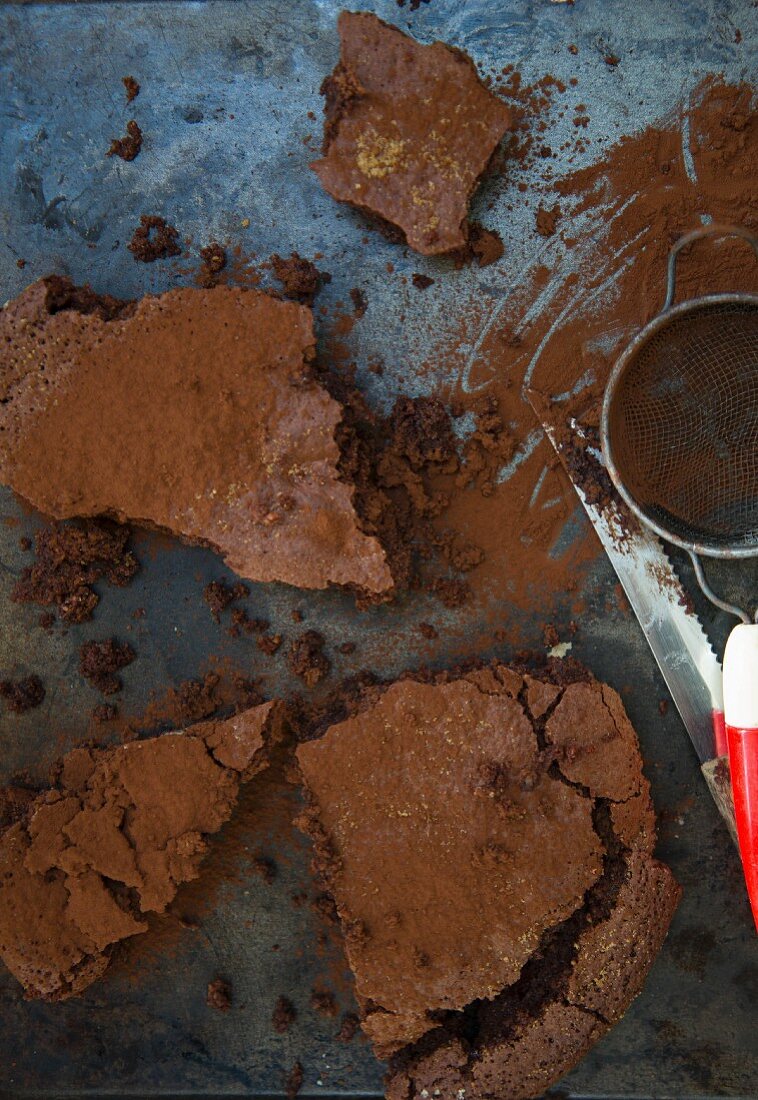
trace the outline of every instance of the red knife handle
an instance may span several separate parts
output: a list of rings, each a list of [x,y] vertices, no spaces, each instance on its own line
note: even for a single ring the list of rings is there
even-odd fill
[[[758,930],[758,728],[739,728],[726,724],[726,734],[737,831],[746,884],[757,932]]]

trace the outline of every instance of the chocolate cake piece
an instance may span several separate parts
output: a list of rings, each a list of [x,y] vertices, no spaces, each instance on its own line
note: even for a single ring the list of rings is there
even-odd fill
[[[654,818],[636,737],[615,691],[594,681],[552,684],[497,664],[474,671],[447,674],[425,681],[408,678],[384,688],[369,687],[351,715],[296,751],[308,804],[300,824],[315,842],[314,866],[337,905],[365,1030],[380,1058],[389,1059],[386,1096],[399,1100],[429,1095],[470,1100],[512,1100],[539,1095],[567,1071],[622,1014],[639,991],[677,905],[680,891],[669,870],[653,858]]]
[[[342,12],[339,17],[340,61],[320,89],[326,98],[323,157],[311,165],[328,194],[375,216],[399,230],[410,247],[423,254],[446,253],[464,248],[468,239],[468,203],[512,119],[508,107],[485,87],[471,59],[462,51],[439,42],[423,45],[369,13]]]
[[[0,835],[0,957],[31,999],[62,1000],[82,991],[105,972],[113,943],[147,930],[146,914],[164,912],[181,883],[197,877],[211,834],[217,832],[233,812],[240,784],[265,767],[267,745],[281,735],[281,705],[270,701],[222,721],[210,721],[179,732],[103,750],[76,748],[63,759],[56,786],[30,800],[19,820]]]
[[[185,539],[215,547],[238,574],[257,581],[282,581],[305,588],[325,588],[329,583],[351,586],[371,598],[388,594],[399,577],[400,557],[376,533],[386,506],[378,487],[345,474],[351,434],[344,407],[314,378],[314,337],[310,309],[252,290],[223,286],[208,289],[180,289],[132,303],[101,296],[53,275],[34,284],[0,312],[0,479],[45,513],[60,519],[104,515],[160,528]]]

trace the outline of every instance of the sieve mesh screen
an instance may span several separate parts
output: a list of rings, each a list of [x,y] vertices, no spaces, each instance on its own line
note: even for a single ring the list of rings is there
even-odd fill
[[[758,552],[758,304],[734,301],[698,305],[672,318],[647,340],[627,363],[609,404],[607,428],[618,476],[643,513],[684,543],[704,543],[715,549],[755,547]]]

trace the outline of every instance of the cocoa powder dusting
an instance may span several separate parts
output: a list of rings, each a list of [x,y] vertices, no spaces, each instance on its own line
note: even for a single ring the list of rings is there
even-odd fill
[[[534,200],[554,221],[542,262],[536,262],[506,299],[473,296],[461,304],[458,334],[430,346],[428,362],[449,380],[444,395],[462,411],[472,412],[484,396],[495,400],[503,423],[502,452],[479,477],[481,492],[474,485],[452,493],[443,518],[432,523],[475,539],[483,551],[483,561],[467,575],[473,598],[472,613],[489,619],[499,597],[529,611],[544,609],[545,592],[569,592],[576,577],[600,551],[589,534],[553,550],[578,500],[529,406],[527,390],[535,390],[549,398],[563,395],[558,407],[566,422],[572,414],[590,428],[598,423],[603,390],[614,360],[636,332],[660,309],[664,293],[668,252],[672,243],[704,218],[757,228],[753,167],[758,157],[758,122],[751,108],[751,88],[708,79],[694,92],[689,109],[690,143],[686,153],[694,165],[694,180],[688,174],[682,144],[682,115],[678,109],[660,124],[614,144],[603,159],[554,180],[547,178]],[[738,241],[700,242],[680,258],[678,288],[679,299],[720,291],[758,289],[758,272],[749,249]],[[538,121],[564,95],[552,77],[526,87],[512,68],[495,84],[519,116],[506,156],[525,164],[541,163]],[[443,476],[435,478],[431,487],[450,492]],[[485,463],[491,453],[483,440],[478,458]],[[534,561],[540,561],[539,579],[535,578]]]

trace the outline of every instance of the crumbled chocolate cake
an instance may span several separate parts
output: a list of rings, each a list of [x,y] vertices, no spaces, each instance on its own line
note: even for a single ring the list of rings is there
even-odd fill
[[[122,82],[124,86],[126,94],[126,98],[127,104],[131,102],[138,96],[140,89],[140,85],[133,76],[129,75],[122,78]]]
[[[546,662],[539,676],[498,664],[371,687],[348,708],[348,716],[296,750],[308,805],[300,822],[315,844],[314,868],[336,902],[365,1031],[380,1058],[390,1059],[386,1094],[392,1100],[422,1096],[490,1100],[538,1096],[569,1069],[622,1014],[639,991],[678,902],[679,890],[669,870],[653,858],[654,817],[635,734],[615,692],[572,664],[553,682]]]
[[[6,346],[0,371],[0,479],[45,512],[58,518],[104,514],[134,519],[220,551],[237,574],[260,581],[278,580],[306,588],[348,585],[367,599],[383,599],[408,578],[408,549],[399,533],[393,534],[391,502],[372,479],[371,458],[356,462],[357,449],[364,456],[374,432],[370,411],[346,390],[341,404],[315,378],[312,317],[309,309],[254,290],[219,285],[211,290],[179,289],[129,305],[84,294],[66,279],[52,277],[35,283],[0,312],[0,337]]]
[[[264,634],[256,639],[256,644],[261,651],[268,656],[272,656],[277,652],[281,645],[283,639],[281,635]]]
[[[282,994],[277,1000],[272,1015],[272,1026],[276,1032],[282,1034],[287,1032],[296,1018],[297,1014],[294,1006],[290,999]]]
[[[327,273],[319,271],[313,262],[293,251],[288,259],[277,254],[271,255],[271,264],[276,278],[282,285],[284,297],[311,306],[323,284],[331,281],[331,276]]]
[[[203,598],[208,605],[213,619],[218,623],[220,622],[221,614],[232,603],[249,595],[249,588],[240,581],[234,585],[229,585],[223,580],[209,582],[203,589]]]
[[[486,267],[502,258],[505,251],[503,241],[496,231],[487,229],[475,222],[470,224],[469,239],[466,246],[461,255],[462,263],[475,261],[481,267]]]
[[[129,643],[119,643],[114,637],[100,641],[91,640],[82,644],[79,651],[79,672],[94,687],[106,695],[111,695],[120,691],[123,686],[122,679],[115,674],[135,661],[136,653]]]
[[[100,597],[92,586],[101,579],[117,587],[125,587],[139,569],[139,563],[128,546],[130,532],[127,527],[106,522],[86,520],[65,525],[54,523],[38,530],[35,536],[36,562],[24,569],[12,592],[12,600],[56,607],[61,619],[71,623],[79,623],[90,619]],[[53,625],[49,617],[47,623],[42,625]]]
[[[207,1006],[221,1012],[228,1012],[232,1005],[232,991],[229,983],[220,978],[216,978],[207,985],[206,1002]]]
[[[220,703],[217,693],[220,677],[215,673],[207,673],[203,679],[189,679],[181,682],[176,688],[172,688],[167,694],[167,710],[172,716],[177,724],[189,725],[210,717],[218,710]]]
[[[220,274],[227,265],[227,257],[225,249],[216,242],[212,242],[200,250],[201,264],[199,275],[199,285],[205,287],[212,287],[216,285]]]
[[[421,273],[414,273],[412,276],[412,283],[415,288],[420,290],[424,290],[436,283],[434,279]]]
[[[40,678],[35,673],[18,680],[0,680],[0,698],[4,701],[6,709],[17,714],[22,714],[40,705],[45,698],[45,688]]]
[[[269,702],[225,721],[209,722],[181,732],[101,750],[77,748],[63,759],[55,787],[37,796],[26,808],[22,818],[0,836],[0,957],[30,997],[59,1001],[82,991],[106,971],[112,944],[148,929],[146,914],[164,912],[181,883],[197,877],[211,834],[217,832],[233,811],[240,784],[266,765],[267,745],[281,734],[281,708]]]
[[[140,215],[140,226],[135,229],[131,240],[127,247],[137,262],[150,263],[156,260],[181,255],[181,250],[178,231],[161,217],[153,215]]]
[[[290,645],[287,658],[291,671],[305,682],[308,687],[313,687],[329,674],[331,667],[331,662],[323,651],[325,640],[321,634],[314,630],[309,630],[293,640]]]
[[[106,155],[110,157],[115,155],[126,161],[133,161],[139,154],[142,146],[143,138],[142,131],[135,120],[129,120],[126,125],[127,136],[112,140]]]
[[[311,165],[329,194],[375,216],[393,228],[414,250],[426,254],[454,252],[464,247],[468,239],[467,210],[472,195],[495,150],[511,123],[510,111],[482,82],[471,59],[463,52],[439,42],[423,45],[369,13],[342,12],[339,17],[340,62],[320,90],[326,99],[323,158]]]

